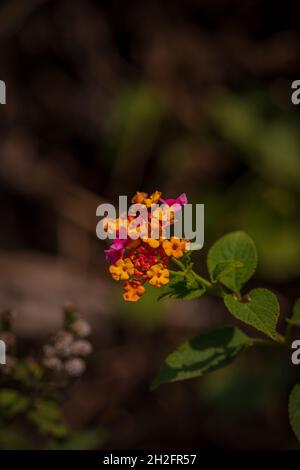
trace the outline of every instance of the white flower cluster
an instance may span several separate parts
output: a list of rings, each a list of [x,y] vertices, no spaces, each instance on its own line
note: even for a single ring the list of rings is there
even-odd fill
[[[91,334],[91,326],[84,319],[75,319],[67,330],[62,330],[54,337],[54,341],[50,344],[46,344],[43,350],[44,354],[43,361],[43,365],[49,369],[58,372],[64,372],[71,377],[79,377],[85,370],[86,366],[85,359],[92,351],[92,345],[86,338]]]

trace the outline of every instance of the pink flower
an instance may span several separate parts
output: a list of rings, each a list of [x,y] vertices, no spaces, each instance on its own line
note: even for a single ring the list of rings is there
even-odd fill
[[[109,249],[105,250],[105,255],[108,262],[112,264],[116,263],[119,259],[123,257],[125,247],[128,241],[128,239],[115,239]]]
[[[182,193],[181,195],[176,198],[166,199],[167,200],[161,199],[160,199],[163,203],[168,205],[169,206],[173,206],[171,205],[177,204],[182,207],[184,205],[188,203],[187,197],[185,193]]]

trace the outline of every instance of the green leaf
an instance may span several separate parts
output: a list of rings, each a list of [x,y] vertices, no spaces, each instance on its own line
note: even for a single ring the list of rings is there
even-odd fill
[[[205,292],[205,288],[201,286],[200,288],[198,284],[192,276],[188,276],[187,278],[177,276],[171,280],[167,287],[167,291],[161,294],[158,298],[159,301],[165,298],[177,298],[181,299],[188,300],[201,297]]]
[[[276,328],[280,310],[280,307],[276,296],[270,290],[259,288],[251,290],[247,296],[240,300],[235,295],[229,294],[224,297],[224,303],[231,314],[238,319],[264,333],[271,338],[275,339],[277,335]]]
[[[235,292],[240,290],[243,285],[250,279],[256,270],[257,262],[257,253],[255,245],[252,239],[245,233],[240,231],[227,234],[216,242],[209,251],[208,256],[208,268],[212,281],[218,280],[226,287]]]
[[[300,384],[296,384],[293,388],[289,398],[289,403],[288,407],[290,424],[298,440],[300,441]]]
[[[68,429],[64,422],[62,414],[57,403],[53,401],[49,400],[42,400],[36,402],[34,407],[32,411],[28,414],[28,418],[34,423],[42,434],[47,434],[52,436],[56,438],[65,438],[68,434]]]
[[[231,273],[238,268],[240,268],[244,266],[242,262],[238,261],[226,261],[224,262],[218,263],[215,267],[213,272],[211,278],[213,282],[218,281],[223,277],[226,275]]]
[[[174,352],[168,356],[164,364],[152,384],[152,390],[163,383],[183,380],[201,376],[206,373],[216,370],[230,363],[242,351],[253,344],[253,340],[237,328],[232,326],[225,327],[210,331],[198,336],[183,344]]]
[[[1,413],[5,416],[10,417],[14,416],[19,413],[25,412],[29,405],[29,399],[24,395],[17,391],[12,389],[5,388],[0,390],[0,405]]]

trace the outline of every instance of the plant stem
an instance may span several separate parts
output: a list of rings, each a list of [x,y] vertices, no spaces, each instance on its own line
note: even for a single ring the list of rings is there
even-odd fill
[[[177,259],[173,257],[171,257],[172,262],[176,265],[183,271],[187,270],[186,269],[185,265],[180,261]]]
[[[190,267],[186,267],[182,262],[177,259],[173,257],[171,259],[173,263],[179,267],[182,271],[184,276],[188,273],[192,274],[193,276],[203,287],[208,288],[212,287],[212,284],[204,278],[193,271]],[[180,275],[179,272],[176,272],[176,275]],[[171,273],[171,274],[175,272],[173,272],[169,270]]]
[[[175,271],[168,269],[169,273],[173,275],[174,276],[176,276],[185,277],[185,273],[181,271]]]
[[[196,273],[192,270],[190,272],[199,283],[203,286],[207,288],[211,288],[212,286],[212,284],[204,278]]]
[[[175,271],[169,270],[170,273],[174,275],[186,276],[188,272],[190,274],[194,277],[194,278],[201,286],[205,288],[208,293],[214,296],[222,298],[224,297],[224,294],[220,286],[215,285],[210,282],[197,273],[189,267],[187,267],[179,260],[173,257],[171,259],[174,264],[180,268],[182,272]]]

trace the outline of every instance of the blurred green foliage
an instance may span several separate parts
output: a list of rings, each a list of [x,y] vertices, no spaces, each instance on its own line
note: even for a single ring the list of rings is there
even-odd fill
[[[300,200],[299,196],[300,184],[300,136],[298,130],[300,122],[297,114],[290,109],[282,110],[273,102],[267,94],[261,91],[244,94],[223,93],[215,99],[215,104],[210,109],[212,124],[219,138],[226,144],[228,152],[246,166],[238,178],[233,181],[225,193],[217,191],[208,197],[207,204],[208,223],[210,230],[220,231],[237,228],[247,231],[254,239],[258,247],[260,261],[259,268],[261,275],[278,281],[293,278],[300,274],[300,252],[299,248],[300,228]]]

